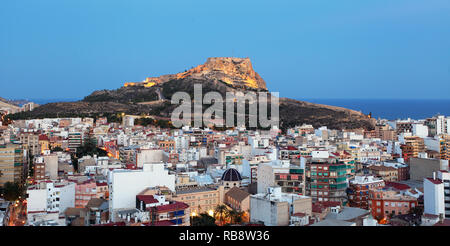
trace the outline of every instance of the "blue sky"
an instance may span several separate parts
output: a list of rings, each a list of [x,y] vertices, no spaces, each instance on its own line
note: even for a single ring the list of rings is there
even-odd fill
[[[205,62],[208,57],[229,56],[250,57],[255,70],[262,76],[271,91],[278,91],[282,97],[301,98],[450,98],[450,0],[378,0],[354,1],[341,0],[251,1],[171,0],[159,1],[141,0],[120,1],[110,0],[3,0],[0,10],[0,97],[13,98],[82,98],[95,90],[119,88],[125,81],[140,81],[147,77],[180,72]]]

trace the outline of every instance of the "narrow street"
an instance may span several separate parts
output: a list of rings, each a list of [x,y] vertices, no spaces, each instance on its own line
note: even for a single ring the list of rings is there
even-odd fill
[[[9,221],[8,226],[24,226],[26,222],[26,201],[18,200],[17,201],[11,204],[10,206],[10,210]]]

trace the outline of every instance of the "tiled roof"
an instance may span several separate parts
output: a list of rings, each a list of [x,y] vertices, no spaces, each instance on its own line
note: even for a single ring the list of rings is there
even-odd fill
[[[106,200],[99,198],[91,198],[87,204],[86,207],[91,208],[91,207],[96,208],[100,207]]]
[[[157,206],[157,211],[158,213],[165,212],[174,211],[183,210],[189,207],[190,206],[186,204],[181,202],[176,202],[169,204],[165,205]]]
[[[158,200],[153,197],[153,195],[137,195],[136,198],[142,201],[146,204],[158,203]]]
[[[250,195],[249,193],[236,187],[234,187],[230,189],[225,195],[230,197],[240,202],[242,201]]]
[[[81,212],[87,212],[87,208],[78,208],[70,207],[66,209],[65,214],[67,216],[81,216]]]
[[[429,178],[427,178],[428,180],[434,184],[442,184],[442,181],[437,179]]]
[[[423,213],[423,217],[431,219],[436,219],[440,217],[438,215],[430,214],[425,213],[424,215]]]
[[[394,188],[398,190],[406,190],[411,188],[411,187],[405,184],[404,184],[393,182],[386,181],[385,184],[386,187],[390,187]]]

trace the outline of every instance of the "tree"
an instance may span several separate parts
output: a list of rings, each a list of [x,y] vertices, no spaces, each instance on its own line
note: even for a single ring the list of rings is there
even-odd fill
[[[226,206],[222,204],[223,205],[217,205],[215,209],[216,218],[217,216],[222,226],[224,224],[226,217],[227,219],[230,215],[230,212]]]
[[[18,196],[23,196],[24,192],[24,188],[18,183],[17,182],[13,183],[11,182],[7,182],[4,184],[3,191],[3,195],[6,200],[10,201],[14,201],[18,199],[20,197]]]
[[[244,212],[235,210],[236,209],[231,209],[233,210],[229,210],[228,215],[230,219],[231,224],[241,224],[243,221]]]
[[[51,152],[59,152],[64,151],[61,147],[57,146],[53,148],[52,147]]]
[[[192,226],[216,226],[215,222],[215,218],[210,216],[206,213],[203,213],[198,216],[193,217],[192,224]]]
[[[92,155],[103,156],[107,156],[107,152],[104,150],[97,147],[97,144],[95,139],[91,137],[90,137],[88,138],[87,138],[84,144],[79,148],[77,148],[76,155],[76,157],[82,157],[87,155],[94,156]]]

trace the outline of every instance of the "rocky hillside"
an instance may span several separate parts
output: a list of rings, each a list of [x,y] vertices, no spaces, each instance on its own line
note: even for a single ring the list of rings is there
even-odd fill
[[[12,102],[12,101],[5,99],[0,97],[0,110],[2,110],[2,109],[10,111],[15,112],[19,111],[20,107]]]
[[[172,111],[177,105],[170,105],[170,99],[175,92],[182,91],[187,92],[193,99],[194,83],[202,83],[203,94],[212,91],[217,91],[225,97],[226,91],[267,91],[265,82],[253,69],[249,59],[231,58],[209,58],[206,63],[180,74],[162,76],[157,78],[147,78],[146,82],[134,83],[129,83],[118,89],[96,91],[85,97],[82,101],[63,103],[52,103],[40,106],[33,111],[16,115],[13,119],[54,117],[68,117],[74,115],[96,115],[122,113],[137,115],[146,114],[169,119]],[[351,129],[358,128],[373,129],[374,125],[373,119],[357,111],[338,107],[316,104],[284,98],[280,98],[280,126],[285,129],[296,125],[311,124],[315,127],[327,126],[331,129]],[[210,105],[204,105],[205,110]]]
[[[265,81],[253,69],[251,62],[249,58],[218,57],[207,58],[206,63],[181,73],[159,76],[161,77],[150,77],[142,82],[129,82],[124,84],[125,87],[138,86],[151,87],[155,85],[160,85],[167,82],[175,80],[186,79],[201,80],[222,82],[230,86],[249,89],[263,90],[267,90]]]

